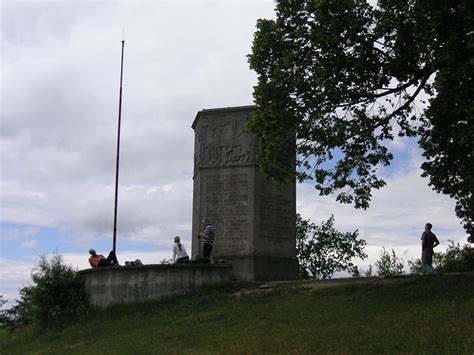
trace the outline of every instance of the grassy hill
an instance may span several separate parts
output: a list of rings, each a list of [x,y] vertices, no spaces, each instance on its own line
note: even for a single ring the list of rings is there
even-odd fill
[[[268,284],[236,289],[235,285],[228,289],[206,291],[166,302],[113,307],[103,311],[91,311],[80,319],[61,328],[42,332],[32,329],[23,329],[13,334],[3,332],[0,336],[0,354],[146,354],[169,353],[396,353],[435,353],[472,354],[474,350],[474,273],[386,279],[362,279]]]

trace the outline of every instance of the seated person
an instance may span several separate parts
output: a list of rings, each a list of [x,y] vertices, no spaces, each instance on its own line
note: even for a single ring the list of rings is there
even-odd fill
[[[91,256],[89,260],[90,265],[94,268],[96,267],[115,266],[119,266],[119,263],[113,250],[110,252],[107,258],[100,254],[97,254],[95,250],[90,248],[89,252]]]

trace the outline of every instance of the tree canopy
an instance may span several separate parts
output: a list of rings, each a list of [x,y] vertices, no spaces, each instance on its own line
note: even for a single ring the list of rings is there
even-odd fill
[[[393,158],[388,143],[398,136],[416,137],[423,154],[422,175],[428,178],[429,184],[435,191],[447,194],[456,201],[456,213],[471,238],[474,234],[474,92],[473,83],[474,61],[474,7],[471,0],[418,1],[414,0],[381,0],[375,5],[355,0],[281,0],[276,2],[276,20],[262,19],[258,21],[249,63],[258,76],[258,83],[254,90],[254,97],[257,108],[248,125],[248,129],[261,139],[260,161],[265,174],[280,179],[314,180],[315,187],[321,195],[336,194],[338,202],[354,204],[355,208],[368,208],[372,191],[386,185],[379,173],[380,167],[389,165]],[[288,163],[288,143],[293,142],[296,134],[297,169]]]

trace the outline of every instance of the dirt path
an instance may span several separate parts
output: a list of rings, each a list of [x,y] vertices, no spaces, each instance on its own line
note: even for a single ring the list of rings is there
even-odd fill
[[[260,292],[266,292],[278,289],[290,289],[294,288],[298,289],[313,290],[324,289],[348,285],[363,284],[377,284],[400,283],[414,278],[415,277],[424,277],[420,276],[405,275],[407,276],[389,277],[380,277],[358,278],[345,278],[325,280],[315,280],[293,281],[277,281],[255,284],[249,287],[244,287],[234,294],[237,296]]]

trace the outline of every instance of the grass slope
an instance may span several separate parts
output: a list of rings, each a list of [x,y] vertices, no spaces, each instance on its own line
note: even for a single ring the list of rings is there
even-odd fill
[[[170,301],[132,306],[116,306],[103,311],[93,311],[72,324],[42,333],[33,329],[24,329],[14,334],[1,333],[0,338],[0,354],[146,354],[169,353],[376,353],[437,353],[472,354],[474,350],[474,274],[465,274],[347,282],[340,285],[334,281],[316,283],[297,283],[298,287],[284,287],[257,292],[208,291]]]

